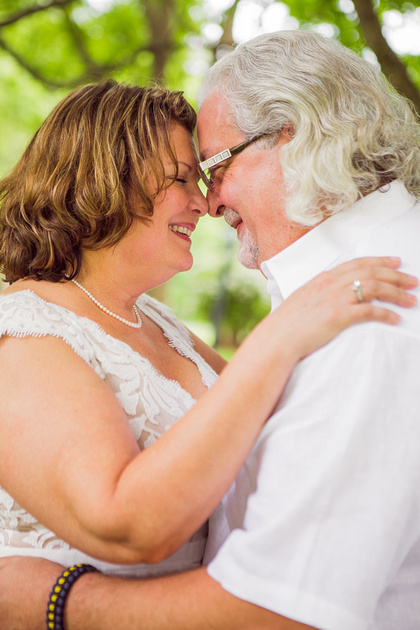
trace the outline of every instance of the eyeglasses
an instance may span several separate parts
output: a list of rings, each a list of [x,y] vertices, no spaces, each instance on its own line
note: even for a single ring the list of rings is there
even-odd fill
[[[268,134],[261,134],[232,148],[224,150],[204,161],[199,163],[198,168],[200,177],[208,189],[210,190],[214,189],[215,183],[212,179],[212,170],[216,166],[241,152],[250,145]]]

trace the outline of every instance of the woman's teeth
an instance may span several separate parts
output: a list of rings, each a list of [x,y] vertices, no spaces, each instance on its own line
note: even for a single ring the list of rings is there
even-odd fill
[[[181,234],[183,234],[189,237],[191,236],[192,232],[192,230],[186,227],[182,226],[174,225],[170,225],[169,227],[173,232],[177,232]]]

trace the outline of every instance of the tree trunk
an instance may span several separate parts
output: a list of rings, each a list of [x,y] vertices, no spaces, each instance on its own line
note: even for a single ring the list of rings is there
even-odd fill
[[[412,101],[418,112],[420,112],[420,94],[414,84],[409,77],[405,66],[388,44],[383,35],[378,17],[374,10],[371,0],[352,0],[360,20],[360,26],[367,44],[376,55],[381,66],[382,71],[396,89],[399,92]]]
[[[150,30],[150,42],[149,49],[154,53],[153,72],[154,78],[159,81],[163,80],[165,67],[169,56],[173,49],[173,36],[172,32],[174,25],[173,26],[174,8],[174,0],[149,0],[142,2]]]

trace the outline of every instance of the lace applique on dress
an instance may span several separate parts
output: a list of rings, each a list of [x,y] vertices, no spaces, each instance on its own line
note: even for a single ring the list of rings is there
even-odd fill
[[[0,337],[6,335],[15,337],[52,335],[63,339],[82,358],[86,361],[114,392],[127,415],[131,429],[141,449],[148,447],[190,409],[196,402],[188,392],[182,388],[178,382],[166,378],[158,372],[147,359],[141,356],[125,343],[107,334],[99,325],[64,308],[45,301],[31,291],[26,290],[0,297]],[[58,538],[18,505],[8,493],[0,487],[0,556],[2,546],[31,549],[70,549],[69,545]],[[161,304],[149,296],[142,295],[137,302],[139,308],[161,328],[169,344],[181,354],[195,363],[200,372],[203,384],[209,388],[217,380],[217,375],[195,350],[189,333],[176,318],[170,308]]]

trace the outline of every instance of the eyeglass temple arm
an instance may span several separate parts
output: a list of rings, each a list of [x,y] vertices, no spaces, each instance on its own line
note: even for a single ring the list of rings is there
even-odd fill
[[[231,150],[227,149],[204,161],[199,163],[200,168],[203,170],[208,169],[213,167],[219,163],[231,157],[233,149]]]
[[[199,167],[203,170],[211,168],[223,161],[240,152],[244,149],[250,144],[263,137],[268,134],[262,134],[262,135],[239,144],[234,147],[230,149],[227,149],[219,153],[205,161],[199,163]]]

